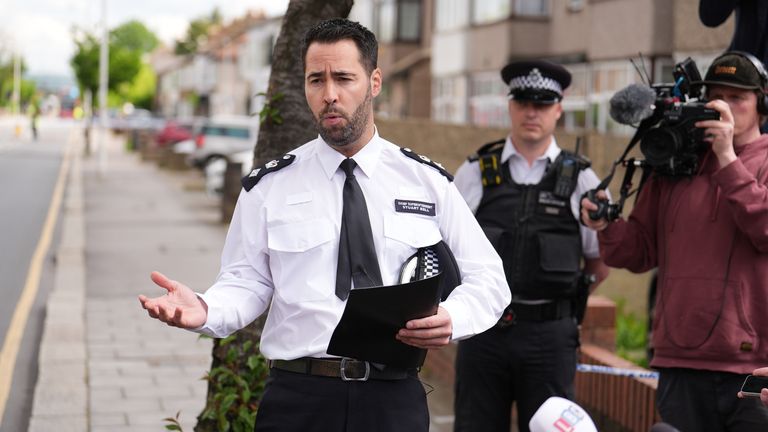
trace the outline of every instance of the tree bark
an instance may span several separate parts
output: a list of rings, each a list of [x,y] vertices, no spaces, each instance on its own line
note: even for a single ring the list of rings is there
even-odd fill
[[[317,136],[314,121],[307,105],[304,90],[304,74],[301,53],[301,44],[305,31],[321,20],[337,17],[347,17],[353,4],[353,0],[328,1],[324,0],[291,0],[283,20],[281,31],[276,42],[267,95],[267,101],[274,100],[276,96],[283,95],[282,99],[274,102],[273,107],[278,110],[283,120],[282,124],[278,124],[268,119],[261,126],[254,156],[255,167],[282,155]]]
[[[290,0],[274,50],[272,67],[266,99],[279,114],[283,121],[279,123],[268,117],[261,125],[257,144],[254,150],[254,167],[280,156],[312,139],[316,136],[314,121],[307,105],[304,90],[304,74],[301,53],[301,43],[306,30],[321,20],[339,17],[347,17],[353,4],[353,0]],[[263,317],[236,333],[234,344],[243,344],[249,341],[258,343],[264,321]],[[215,338],[212,353],[212,370],[220,366],[227,349],[220,345],[220,340]],[[194,429],[195,432],[208,432],[219,431],[219,424],[214,420],[207,420],[198,415],[198,422]],[[213,400],[212,386],[209,382],[206,409]]]

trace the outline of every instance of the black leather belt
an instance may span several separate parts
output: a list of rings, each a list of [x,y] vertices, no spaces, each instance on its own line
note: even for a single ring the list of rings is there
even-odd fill
[[[513,324],[517,321],[531,321],[535,322],[552,321],[574,316],[574,308],[572,299],[566,299],[564,300],[557,300],[550,302],[538,304],[512,303],[506,309],[497,325],[499,327],[505,327]]]
[[[270,360],[270,368],[297,373],[327,377],[339,378],[345,381],[366,381],[370,379],[379,380],[399,380],[417,376],[418,369],[404,369],[387,367],[380,369],[369,362],[345,358],[315,358],[306,357],[293,360]]]

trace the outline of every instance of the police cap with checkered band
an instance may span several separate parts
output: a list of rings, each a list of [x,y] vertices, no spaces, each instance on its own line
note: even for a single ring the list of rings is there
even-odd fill
[[[558,102],[562,99],[564,90],[571,84],[571,74],[563,67],[557,64],[542,60],[512,62],[501,70],[501,78],[509,87],[509,98],[514,100],[531,102],[541,104],[553,104]]]

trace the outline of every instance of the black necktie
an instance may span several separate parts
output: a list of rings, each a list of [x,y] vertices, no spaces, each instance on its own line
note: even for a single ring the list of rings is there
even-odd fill
[[[343,190],[343,207],[340,237],[336,285],[336,294],[341,300],[346,300],[351,289],[351,281],[354,281],[355,288],[378,286],[382,285],[382,281],[374,244],[365,198],[353,172],[357,164],[353,159],[347,158],[340,165],[341,169],[347,174]]]

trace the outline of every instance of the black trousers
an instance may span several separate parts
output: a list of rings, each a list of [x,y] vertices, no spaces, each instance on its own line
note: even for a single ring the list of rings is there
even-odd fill
[[[455,418],[454,432],[509,432],[511,421],[511,408],[514,401],[517,407],[519,432],[527,432],[529,420],[542,403],[552,395],[572,399],[574,393],[573,384],[576,362],[576,351],[579,345],[578,328],[573,318],[564,318],[556,321],[534,322],[523,321],[502,329],[494,328],[459,343],[456,362]]]
[[[736,396],[741,387],[746,375],[732,373],[676,368],[662,368],[656,395],[657,408],[663,420],[683,432],[694,431],[731,432],[745,432],[768,431],[768,408],[762,405],[759,398],[750,398],[740,399]]]
[[[429,416],[424,387],[416,376],[400,380],[371,380],[363,382],[345,382],[338,378],[312,376],[272,369],[256,418],[254,432],[427,432],[429,428]]]

